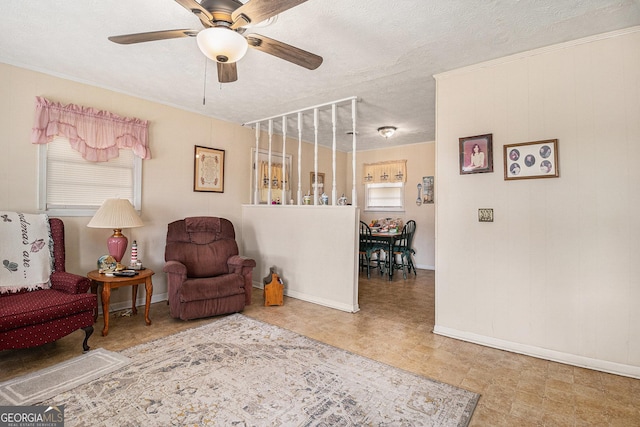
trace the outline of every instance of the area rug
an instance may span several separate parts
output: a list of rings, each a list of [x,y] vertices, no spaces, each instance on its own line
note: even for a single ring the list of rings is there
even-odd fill
[[[72,359],[44,369],[0,383],[0,406],[21,406],[37,403],[91,381],[116,370],[128,364],[131,360],[124,355],[102,349],[97,349]]]
[[[47,400],[43,404],[53,406],[65,405],[65,422],[67,427],[104,425],[117,426],[337,426],[467,426],[480,395],[456,387],[425,378],[319,342],[281,328],[252,319],[240,314],[233,314],[206,325],[121,351],[133,362],[119,370]]]

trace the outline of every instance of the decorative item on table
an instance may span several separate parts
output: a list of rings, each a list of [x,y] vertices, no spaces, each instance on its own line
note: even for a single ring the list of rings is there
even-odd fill
[[[346,197],[344,193],[343,193],[341,197],[338,200],[338,205],[341,206],[346,206],[348,203],[347,197]]]
[[[97,262],[97,266],[99,273],[115,272],[117,265],[117,263],[114,257],[110,255],[104,255],[99,258]]]
[[[128,199],[107,199],[102,205],[87,225],[92,228],[108,228],[113,229],[114,233],[107,241],[108,252],[119,264],[122,259],[128,244],[128,239],[122,233],[122,228],[129,228],[140,227],[144,225]]]
[[[329,198],[327,194],[323,192],[320,197],[319,200],[319,204],[322,205],[328,205],[329,203]]]
[[[385,232],[394,233],[402,229],[403,223],[402,219],[398,218],[385,218],[377,220],[380,225],[380,232]]]
[[[138,263],[137,262],[137,242],[138,241],[134,240],[131,247],[131,259],[130,257],[131,265]]]
[[[130,263],[128,267],[126,267],[130,270],[140,270],[144,267],[142,267],[142,262],[138,257],[138,247],[137,242],[135,239],[131,246],[131,254]]]
[[[306,193],[308,194],[303,197],[303,204],[306,205],[311,205],[311,197],[310,193]]]

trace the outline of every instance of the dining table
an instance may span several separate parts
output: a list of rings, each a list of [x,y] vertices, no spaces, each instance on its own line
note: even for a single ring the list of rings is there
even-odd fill
[[[371,230],[372,239],[387,245],[385,261],[385,266],[388,267],[388,276],[389,280],[392,280],[393,274],[393,265],[392,261],[393,257],[393,246],[396,240],[402,233],[400,230],[396,229],[393,231],[377,231]]]

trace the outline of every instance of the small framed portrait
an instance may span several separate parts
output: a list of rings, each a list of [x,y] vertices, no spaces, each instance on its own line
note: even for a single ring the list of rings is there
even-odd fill
[[[522,143],[508,145],[504,145],[504,179],[509,180],[539,178],[552,178],[559,177],[558,152],[558,139],[552,139],[546,140]]]
[[[459,138],[459,150],[460,174],[468,174],[493,172],[492,134],[481,135]]]
[[[200,146],[195,146],[194,167],[194,191],[199,192],[224,192],[224,165],[225,151],[218,149]]]

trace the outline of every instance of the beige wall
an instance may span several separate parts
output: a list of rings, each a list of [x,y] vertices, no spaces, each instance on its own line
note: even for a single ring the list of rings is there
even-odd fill
[[[437,76],[437,127],[436,150],[437,183],[436,332],[480,343],[583,366],[640,377],[640,277],[638,270],[640,230],[640,170],[637,163],[640,153],[640,26],[629,30],[542,49]],[[560,178],[507,181],[503,179],[503,144],[558,138]],[[495,173],[459,175],[458,138],[492,132]],[[478,223],[477,208],[495,208],[494,223]]]
[[[358,203],[362,220],[368,222],[372,219],[389,217],[402,218],[405,222],[412,219],[416,221],[416,234],[414,245],[416,251],[415,260],[417,268],[434,269],[435,263],[435,206],[438,202],[438,189],[435,193],[435,204],[416,205],[417,194],[417,184],[422,182],[422,176],[435,176],[435,144],[430,142],[379,150],[363,151],[357,152],[356,161],[356,188],[358,192]],[[364,212],[364,185],[361,179],[364,164],[379,162],[389,160],[407,160],[407,177],[405,197],[405,212]],[[351,155],[349,155],[348,187],[351,188]],[[350,198],[350,191],[345,194]],[[436,188],[438,184],[436,178],[435,182]]]
[[[58,102],[82,105],[110,111],[123,116],[136,117],[150,121],[150,140],[152,159],[143,162],[142,217],[145,227],[123,231],[130,241],[137,239],[139,246],[139,255],[145,264],[156,272],[154,279],[154,300],[166,298],[166,279],[162,271],[167,223],[188,216],[207,215],[227,217],[235,224],[238,242],[242,242],[241,205],[250,201],[250,184],[251,148],[255,147],[255,133],[252,129],[103,89],[7,65],[0,64],[0,173],[0,210],[37,212],[37,147],[29,142],[36,96],[42,96]],[[106,240],[109,234],[106,230],[86,228],[89,217],[65,217],[67,245],[67,269],[72,272],[83,274],[96,268],[96,259],[106,252]],[[224,193],[193,192],[193,163],[194,145],[208,146],[225,150],[225,182]],[[302,185],[305,193],[309,184],[309,173],[313,168],[313,145],[303,144],[303,162]],[[326,173],[327,183],[331,182],[331,151],[319,148],[320,170]],[[112,308],[128,306],[129,292],[117,291],[112,296]],[[293,165],[297,166],[297,142],[287,142],[287,152],[293,154]],[[338,153],[339,173],[345,168],[346,153]],[[274,136],[273,149],[281,152],[281,144]],[[262,136],[259,148],[267,148],[268,138]],[[297,175],[293,176],[293,188],[297,190]],[[339,182],[338,189],[343,192],[344,180]]]

